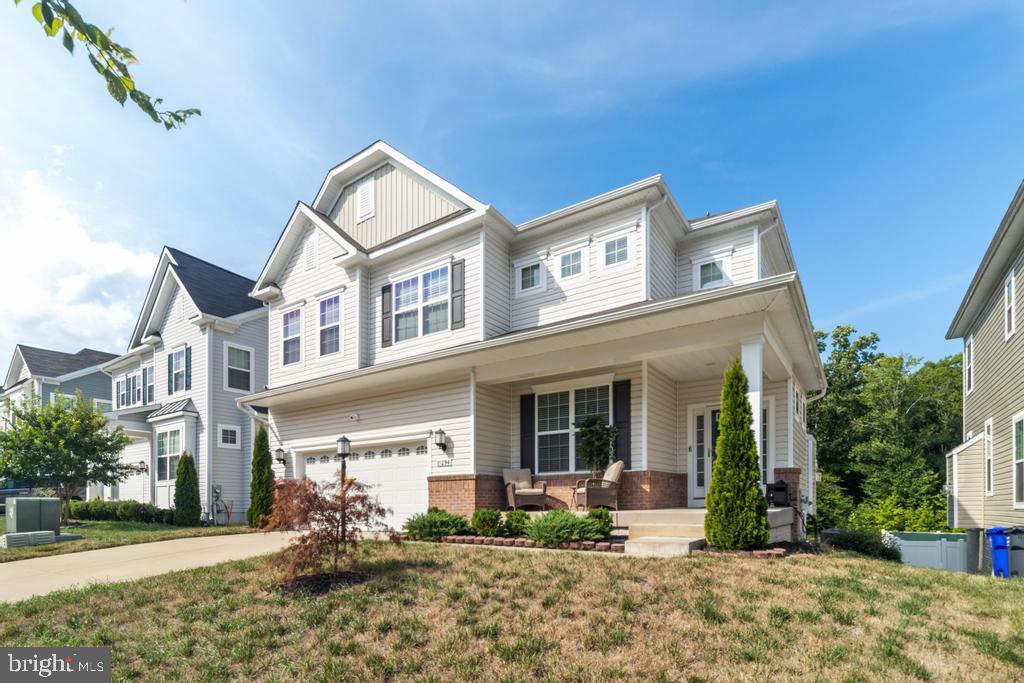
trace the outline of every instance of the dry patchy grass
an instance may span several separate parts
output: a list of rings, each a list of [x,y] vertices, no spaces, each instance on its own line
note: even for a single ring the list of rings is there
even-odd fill
[[[279,594],[265,559],[237,562],[128,583],[95,587],[37,598],[0,608],[0,641],[7,645],[113,645],[115,679],[190,680],[515,681],[886,680],[976,680],[980,672],[992,680],[1021,680],[1024,672],[1024,584],[927,570],[841,555],[796,557],[769,561],[740,556],[699,556],[669,560],[646,560],[580,553],[530,552],[424,544],[366,544],[361,562],[368,581],[318,597]]]
[[[62,533],[83,535],[82,539],[46,545],[7,549],[0,548],[0,563],[45,556],[71,553],[110,547],[189,537],[241,533],[249,532],[248,528],[243,526],[219,527],[180,527],[169,525],[132,522],[102,521],[90,521],[79,527],[62,527]],[[0,516],[0,533],[4,532],[6,519]]]

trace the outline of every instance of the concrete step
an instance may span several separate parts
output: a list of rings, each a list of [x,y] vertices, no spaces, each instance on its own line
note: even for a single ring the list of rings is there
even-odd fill
[[[628,538],[633,539],[648,537],[670,537],[701,538],[705,535],[703,522],[699,524],[687,523],[671,523],[667,524],[649,523],[639,523],[628,526]]]
[[[675,557],[688,555],[693,551],[702,548],[706,543],[704,538],[691,538],[670,536],[660,537],[655,535],[633,540],[627,540],[625,544],[625,554],[640,557]]]
[[[637,524],[679,524],[702,525],[706,512],[703,508],[671,508],[669,509],[620,511],[613,514],[615,525],[619,527],[627,527]]]

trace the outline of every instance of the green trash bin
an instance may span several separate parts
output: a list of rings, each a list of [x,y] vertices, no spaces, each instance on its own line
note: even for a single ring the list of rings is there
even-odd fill
[[[6,533],[21,533],[41,531],[51,531],[55,534],[59,534],[60,526],[60,500],[56,498],[28,497],[7,498],[7,516]]]

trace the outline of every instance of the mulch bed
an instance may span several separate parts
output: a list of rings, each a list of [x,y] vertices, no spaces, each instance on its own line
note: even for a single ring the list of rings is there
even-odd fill
[[[288,583],[280,584],[276,589],[283,594],[307,593],[313,595],[323,595],[337,588],[363,583],[367,577],[359,572],[345,571],[339,573],[326,572],[310,575],[303,575]]]
[[[586,541],[563,543],[556,548],[542,545],[530,539],[523,537],[493,537],[471,536],[444,536],[441,541],[447,543],[507,547],[547,549],[551,550],[562,549],[603,552],[624,553],[624,543],[605,541],[600,542]]]

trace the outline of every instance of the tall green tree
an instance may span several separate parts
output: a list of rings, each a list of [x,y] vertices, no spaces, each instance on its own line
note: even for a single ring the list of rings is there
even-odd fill
[[[85,50],[94,69],[104,80],[108,92],[122,107],[129,98],[137,107],[155,122],[161,124],[168,130],[181,127],[192,117],[201,115],[201,110],[194,108],[175,110],[164,110],[159,108],[163,102],[162,98],[154,98],[137,88],[135,81],[129,70],[129,65],[137,64],[137,60],[132,50],[110,38],[114,29],[103,31],[95,25],[85,20],[76,8],[67,0],[41,0],[32,6],[31,12],[48,37],[60,37],[63,46],[73,56],[76,45],[81,45]],[[22,0],[14,0],[14,5],[19,5]]]
[[[254,440],[252,462],[252,472],[250,492],[250,506],[247,512],[247,523],[249,527],[256,528],[264,526],[272,511],[274,500],[274,478],[268,436],[265,426],[261,425],[257,431]]]
[[[186,450],[179,458],[176,470],[175,490],[174,497],[175,512],[174,517],[176,526],[199,526],[201,518],[201,507],[198,478],[194,457]]]
[[[748,549],[762,546],[768,541],[770,530],[767,517],[767,501],[760,486],[760,469],[753,431],[752,410],[747,398],[748,380],[738,359],[734,359],[726,370],[721,397],[721,412],[713,476],[706,500],[705,533],[710,545],[724,549]]]
[[[45,405],[35,396],[16,402],[6,401],[5,406],[10,412],[10,421],[5,431],[0,431],[0,478],[26,480],[30,486],[54,488],[62,501],[62,522],[66,524],[70,516],[70,501],[74,491],[92,483],[111,485],[117,484],[135,471],[134,466],[120,462],[120,453],[131,442],[120,427],[109,430],[101,409],[86,402],[79,391],[73,399],[55,394],[52,400]]]

